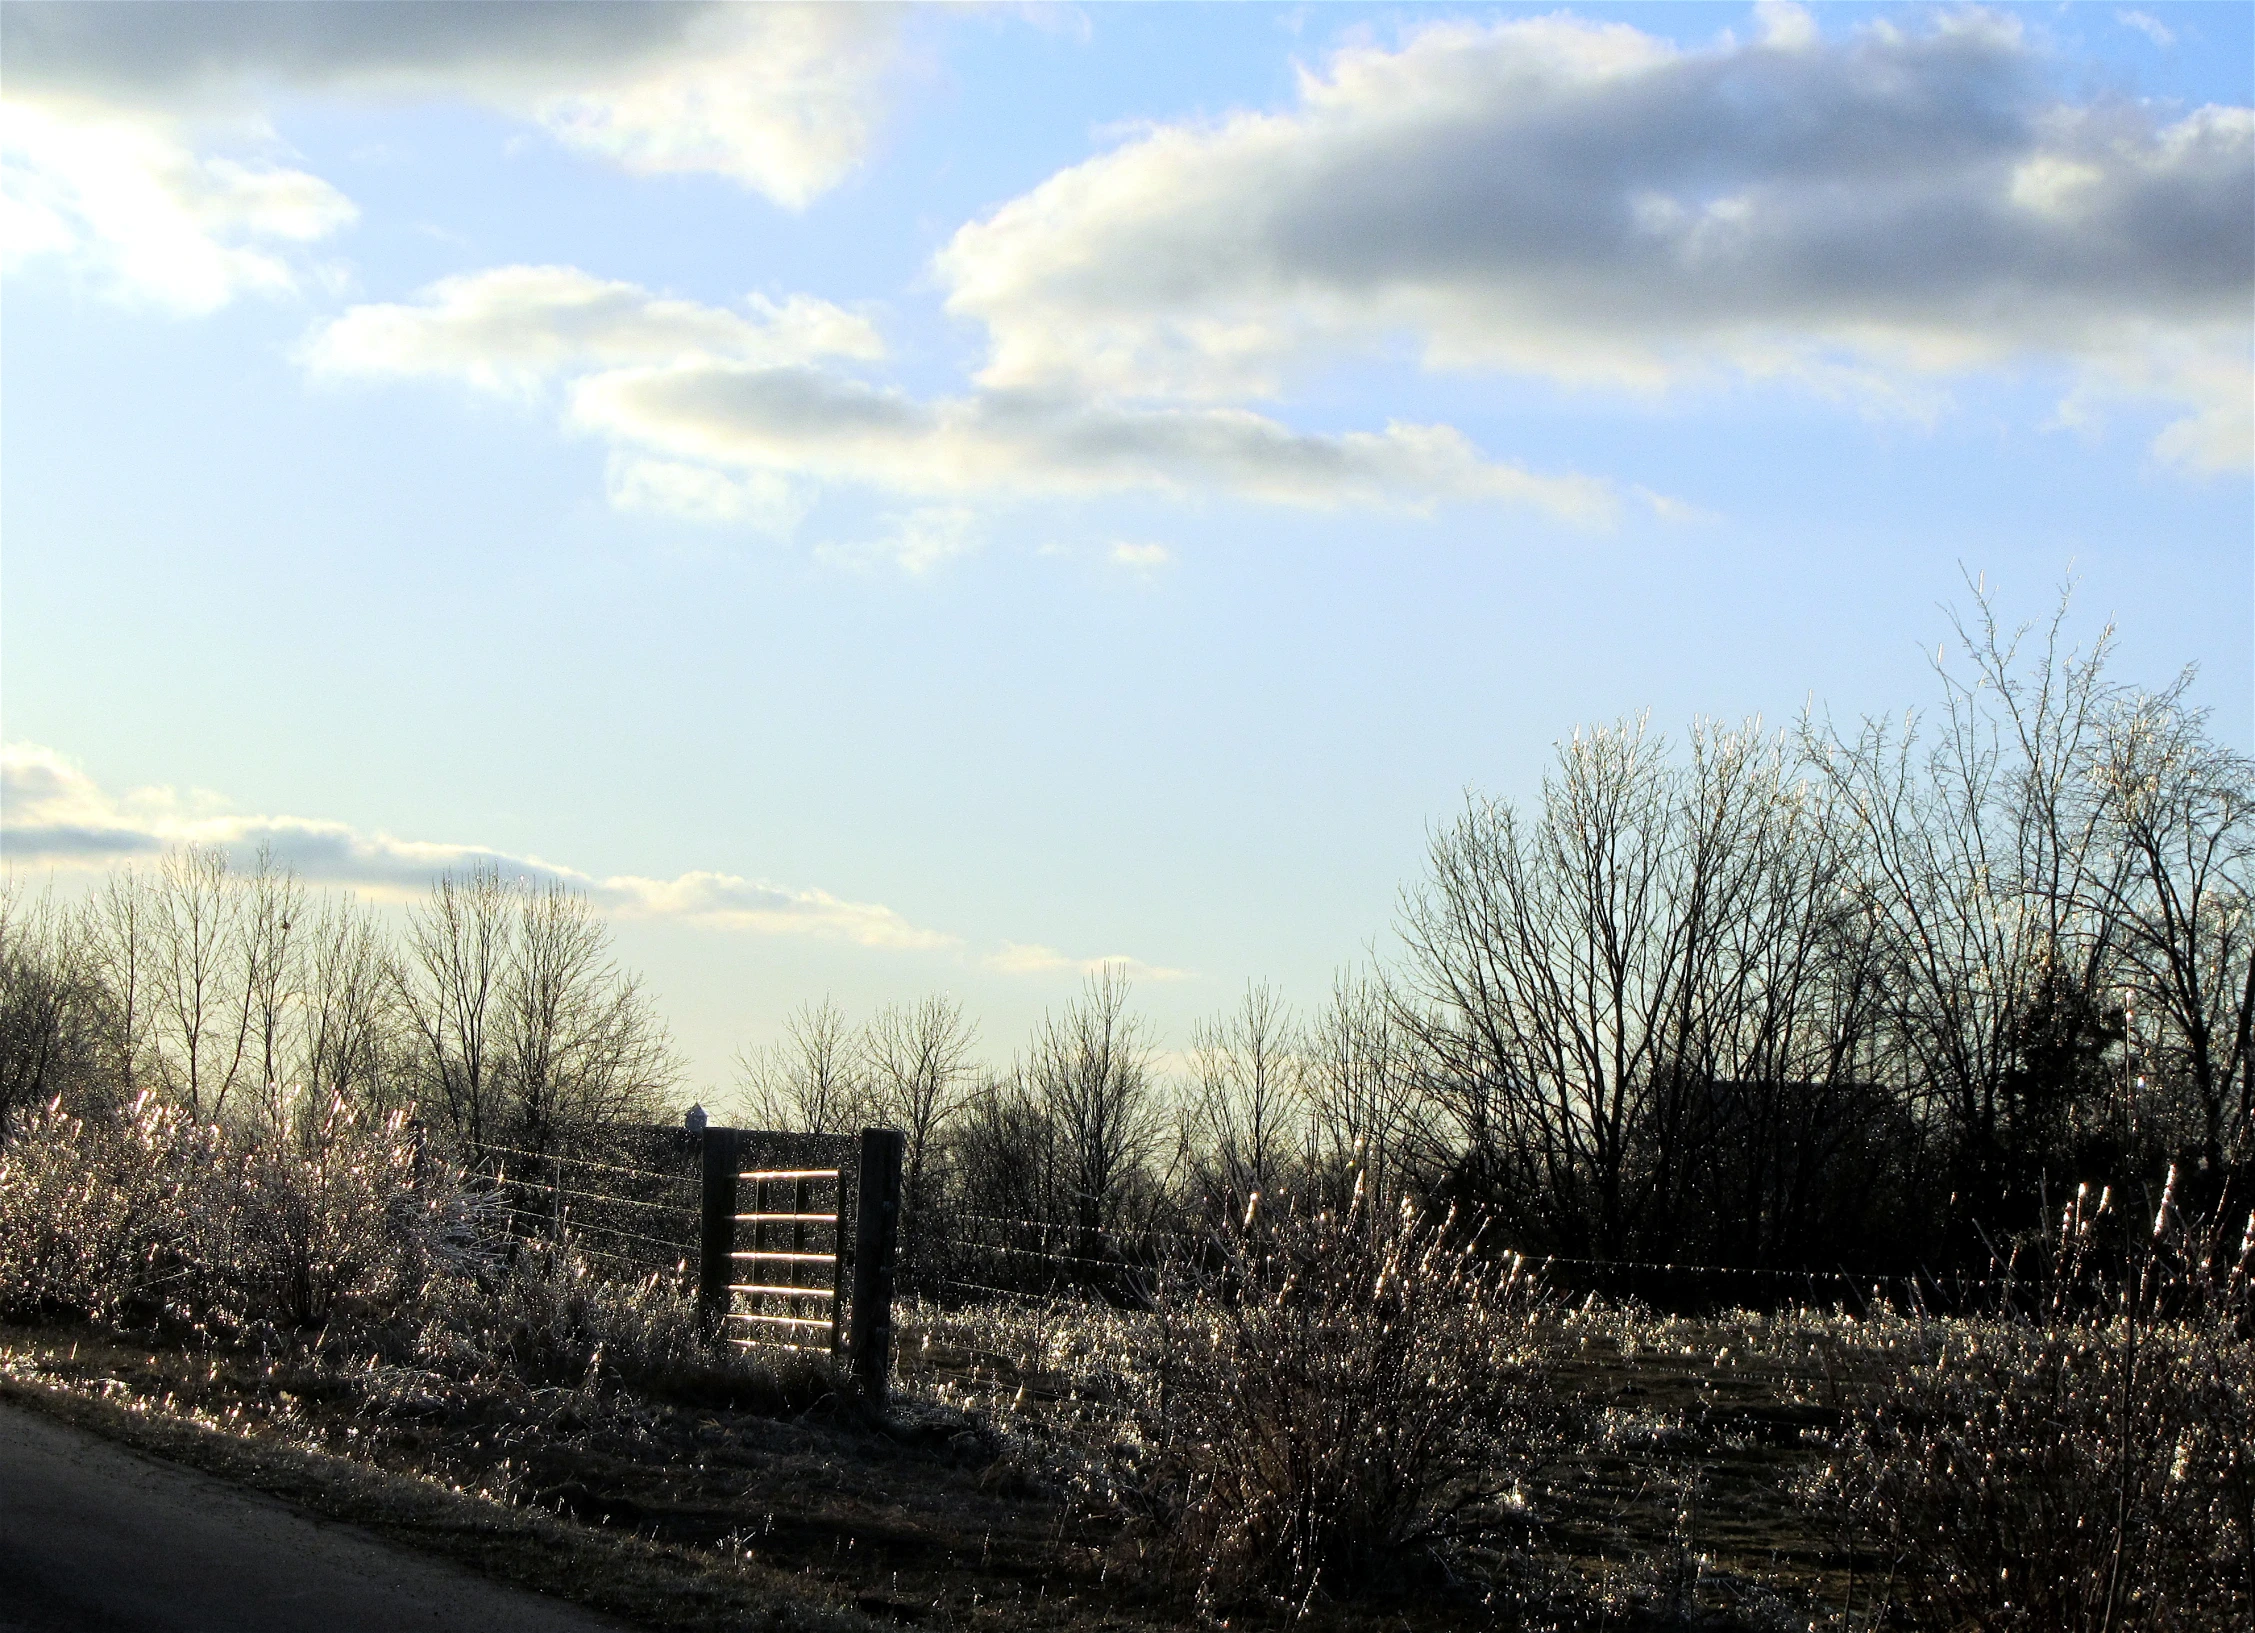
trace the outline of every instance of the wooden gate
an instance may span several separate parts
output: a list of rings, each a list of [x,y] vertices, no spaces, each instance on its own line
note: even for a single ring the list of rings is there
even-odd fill
[[[892,1271],[896,1254],[903,1138],[897,1130],[865,1129],[859,1136],[791,1134],[711,1127],[703,1131],[699,1298],[708,1331],[738,1346],[826,1353],[844,1362],[865,1398],[881,1405],[890,1379]]]

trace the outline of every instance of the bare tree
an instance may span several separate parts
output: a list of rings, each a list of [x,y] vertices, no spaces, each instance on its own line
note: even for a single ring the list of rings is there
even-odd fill
[[[410,1029],[426,1095],[446,1108],[457,1134],[477,1146],[509,1139],[543,1150],[564,1124],[594,1124],[652,1115],[680,1072],[667,1034],[633,977],[619,970],[610,954],[608,929],[582,895],[558,883],[535,888],[481,864],[466,877],[443,876],[409,922],[407,956],[398,965],[393,990]]]
[[[1323,1183],[1339,1193],[1332,1199],[1343,1206],[1359,1181],[1375,1211],[1382,1211],[1404,1182],[1405,1149],[1416,1113],[1406,1039],[1395,1024],[1382,982],[1341,972],[1335,977],[1330,998],[1310,1025],[1305,1052],[1303,1088],[1308,1104],[1310,1153]]]
[[[1034,1039],[1024,1069],[1025,1084],[1040,1107],[1057,1147],[1057,1169],[1073,1223],[1083,1234],[1082,1254],[1094,1258],[1100,1253],[1100,1233],[1118,1227],[1144,1173],[1157,1141],[1157,1117],[1151,1083],[1151,1050],[1140,1021],[1126,1011],[1130,985],[1118,967],[1108,965],[1088,978],[1082,997],[1059,1015],[1046,1016]]]
[[[277,866],[268,848],[261,847],[251,873],[239,881],[238,935],[248,1048],[255,1052],[259,1106],[276,1128],[284,1121],[291,1096],[288,1063],[290,1009],[297,997],[305,895],[302,884],[288,865]]]
[[[306,937],[304,991],[299,1011],[297,1056],[304,1090],[312,1106],[324,1107],[336,1098],[383,1114],[400,1108],[403,1097],[397,1092],[399,980],[390,948],[378,924],[347,895],[324,902]]]
[[[150,880],[138,867],[126,866],[110,872],[82,906],[83,941],[88,953],[90,971],[98,982],[104,999],[103,1039],[108,1071],[128,1098],[142,1086],[145,1055],[153,1022],[154,996],[153,943],[156,914],[155,894]]]
[[[26,906],[11,885],[0,886],[0,1142],[10,1136],[18,1120],[49,1101],[60,1099],[79,1111],[102,1085],[103,1029],[102,994],[80,918],[61,911],[46,896]]]
[[[1873,917],[1857,900],[1857,833],[1828,789],[1792,779],[1779,753],[1755,772],[1764,796],[1735,827],[1735,843],[1744,849],[1745,880],[1712,930],[1718,950],[1706,960],[1679,1052],[1688,1090],[1700,1099],[1683,1152],[1679,1216],[1712,1234],[1704,1252],[1734,1262],[1783,1266],[1819,1250],[1863,1246],[1883,1189],[1917,1160],[1916,1128],[1882,1065],[1886,1000],[1885,969]]]
[[[406,955],[396,969],[396,993],[414,1039],[424,1103],[444,1107],[456,1135],[482,1148],[501,1112],[495,1079],[497,1006],[514,947],[516,894],[492,864],[479,864],[464,878],[448,873],[435,883],[428,899],[409,915]]]
[[[1680,765],[1641,721],[1579,734],[1562,749],[1534,814],[1478,798],[1432,841],[1429,879],[1405,896],[1399,923],[1408,958],[1390,978],[1391,1019],[1415,1048],[1421,1106],[1419,1164],[1499,1210],[1526,1241],[1555,1251],[1625,1257],[1678,1236],[1695,1196],[1712,1193],[1718,1148],[1743,1136],[1761,1108],[1720,1085],[1779,1084],[1844,1073],[1852,1054],[1842,1030],[1869,1008],[1814,1005],[1845,906],[1835,877],[1810,872],[1828,807],[1792,781],[1785,741],[1751,723],[1735,732],[1700,723]]]
[[[945,1129],[961,1109],[971,1067],[977,1029],[965,1019],[960,1002],[937,994],[913,1005],[887,1005],[871,1020],[860,1039],[860,1055],[870,1093],[870,1109],[876,1121],[899,1128],[905,1136],[904,1211],[907,1221],[920,1220],[934,1188],[933,1164]]]
[[[2110,920],[2124,984],[2135,997],[2137,1011],[2161,1028],[2150,1052],[2156,1067],[2181,1077],[2191,1089],[2199,1124],[2196,1135],[2201,1166],[2217,1172],[2255,1156],[2251,1077],[2255,1077],[2255,763],[2211,741],[2203,712],[2184,703],[2189,673],[2162,693],[2127,695],[2107,716],[2092,758],[2092,779],[2109,852],[2120,864],[2090,871],[2098,907]],[[2139,1108],[2130,1102],[2123,1115],[2135,1119]]]
[[[1961,1169],[1954,1189],[1989,1206],[2034,1210],[2047,1156],[2056,1156],[2067,1103],[2107,1040],[2098,1002],[2108,955],[2108,921],[2088,910],[2094,878],[2121,864],[2099,845],[2102,814],[2079,783],[2114,692],[2104,677],[2111,628],[2084,653],[2065,644],[2066,594],[2043,632],[2040,651],[2028,651],[2032,626],[2004,629],[1984,585],[1975,583],[1975,617],[1951,619],[1972,671],[1961,678],[1937,658],[1945,698],[1928,743],[1916,714],[1899,728],[1866,720],[1852,738],[1814,725],[1804,733],[1809,759],[1860,827],[1861,895],[1883,942],[1898,1034],[1917,1094],[1943,1113]]]
[[[1562,748],[1560,769],[1544,780],[1541,813],[1530,823],[1508,804],[1476,800],[1431,844],[1428,881],[1404,899],[1400,924],[1409,959],[1397,976],[1395,1020],[1419,1045],[1425,1093],[1461,1154],[1458,1183],[1510,1210],[1520,1231],[1562,1252],[1621,1254],[1629,1242],[1630,1135],[1643,1086],[1665,1057],[1680,942],[1662,920],[1669,817],[1664,748],[1638,724],[1580,734]]]
[[[819,1003],[805,1003],[786,1020],[784,1038],[765,1048],[738,1052],[738,1081],[754,1123],[775,1129],[811,1133],[843,1133],[862,1125],[870,1106],[869,1088],[862,1074],[861,1051],[841,1009],[827,994]]]
[[[154,1061],[161,1083],[198,1118],[218,1119],[242,1074],[251,1040],[252,1011],[241,948],[242,895],[222,849],[190,844],[167,853],[160,862],[152,902],[151,926],[156,980]]]
[[[582,895],[559,883],[518,892],[516,928],[502,985],[498,1032],[500,1075],[513,1135],[537,1151],[546,1151],[562,1125],[588,1126],[653,1115],[679,1073],[666,1031],[642,995],[636,979],[619,971],[609,953],[609,931]]]
[[[996,1220],[1045,1224],[1069,1221],[1074,1215],[1062,1176],[1057,1130],[1040,1098],[1032,1090],[1021,1065],[1005,1075],[988,1077],[969,1095],[950,1142],[951,1197],[964,1211]]]
[[[1204,1149],[1200,1155],[1208,1203],[1227,1213],[1241,1213],[1254,1197],[1269,1194],[1300,1168],[1307,1154],[1302,1045],[1296,1017],[1272,986],[1250,983],[1236,1009],[1197,1024],[1192,1033],[1191,1065],[1195,1080],[1194,1114]]]

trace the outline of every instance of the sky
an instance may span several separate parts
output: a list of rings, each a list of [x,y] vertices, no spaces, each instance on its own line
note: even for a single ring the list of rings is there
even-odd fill
[[[1466,792],[1529,798],[1556,743],[1592,721],[1892,714],[1935,698],[1932,664],[1979,574],[2011,617],[2042,617],[2072,575],[2074,637],[2117,624],[2119,676],[2159,684],[2189,663],[2223,740],[2255,745],[2255,7],[1406,6],[7,5],[0,7],[0,850],[18,885],[69,892],[182,839],[273,850],[316,884],[392,905],[475,860],[586,889],[676,1033],[694,1090],[725,1093],[733,1054],[828,994],[852,1015],[938,990],[960,997],[999,1062],[1103,960],[1121,962],[1163,1047],[1262,979],[1305,1005],[1386,944],[1397,894]]]

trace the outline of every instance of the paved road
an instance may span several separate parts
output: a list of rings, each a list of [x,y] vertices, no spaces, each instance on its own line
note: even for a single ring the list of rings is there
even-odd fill
[[[83,1431],[17,1407],[0,1404],[0,1633],[443,1633],[620,1633],[624,1624],[481,1579],[451,1564],[406,1552],[356,1528],[330,1523],[200,1473],[151,1459]]]

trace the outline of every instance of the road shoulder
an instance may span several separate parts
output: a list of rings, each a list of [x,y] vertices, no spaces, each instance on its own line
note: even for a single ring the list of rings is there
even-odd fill
[[[544,1596],[549,1605],[567,1602],[647,1627],[697,1629],[756,1625],[777,1629],[860,1630],[874,1625],[852,1610],[805,1600],[754,1564],[726,1565],[687,1556],[682,1549],[512,1506],[334,1456],[155,1410],[137,1398],[104,1399],[98,1381],[70,1388],[37,1377],[0,1347],[0,1404],[23,1408],[170,1465],[211,1477],[307,1516],[356,1527],[387,1545],[440,1560],[485,1581]],[[622,1625],[588,1616],[589,1629]]]

